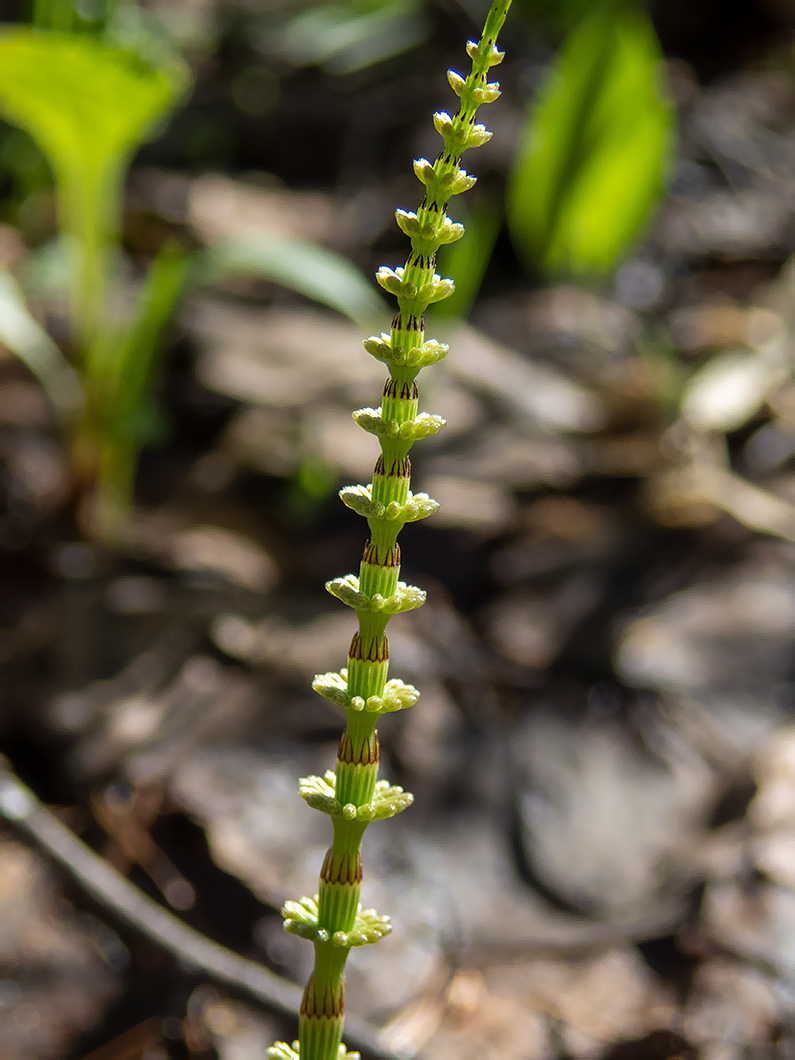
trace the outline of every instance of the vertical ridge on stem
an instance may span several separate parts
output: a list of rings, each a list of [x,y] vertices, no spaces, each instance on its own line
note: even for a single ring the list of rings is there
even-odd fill
[[[389,930],[388,919],[358,907],[362,880],[361,843],[368,821],[392,815],[411,804],[412,797],[398,788],[391,789],[400,801],[378,813],[373,800],[378,797],[379,740],[376,725],[380,713],[413,705],[417,690],[393,679],[387,688],[389,647],[385,631],[390,615],[406,608],[407,593],[415,593],[411,607],[420,605],[425,595],[398,581],[401,559],[397,538],[405,522],[432,513],[436,504],[422,494],[412,500],[409,452],[415,438],[432,433],[444,423],[439,417],[424,434],[419,433],[417,375],[422,367],[436,362],[448,352],[442,344],[425,341],[425,308],[452,293],[453,283],[434,273],[438,247],[463,236],[463,227],[447,219],[448,200],[475,183],[458,165],[462,152],[485,142],[491,135],[473,120],[480,104],[498,98],[499,85],[487,83],[487,70],[503,58],[494,43],[512,0],[493,0],[480,41],[466,45],[473,67],[467,79],[450,71],[447,78],[462,104],[455,118],[443,113],[434,115],[434,123],[445,144],[434,164],[420,158],[413,167],[426,192],[416,213],[397,210],[397,224],[410,237],[411,249],[404,268],[378,270],[377,281],[397,298],[398,308],[389,333],[365,340],[365,349],[389,366],[380,412],[362,409],[362,425],[378,436],[381,446],[370,487],[352,487],[340,493],[344,501],[367,518],[370,534],[363,551],[358,580],[351,575],[328,588],[356,610],[359,625],[350,645],[346,670],[316,678],[316,689],[346,709],[346,729],[340,741],[335,774],[302,781],[304,798],[332,818],[333,839],[320,872],[317,902],[307,899],[285,906],[286,928],[315,942],[315,967],[304,994],[299,1021],[299,1060],[336,1060],[345,1053],[341,1043],[344,1015],[344,970],[349,948],[380,940]],[[295,1056],[295,1050],[281,1042],[268,1051],[271,1060]]]

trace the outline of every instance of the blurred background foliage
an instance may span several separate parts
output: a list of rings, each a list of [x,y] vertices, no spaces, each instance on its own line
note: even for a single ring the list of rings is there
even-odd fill
[[[374,851],[368,882],[401,924],[383,967],[358,963],[351,973],[352,1008],[385,1025],[390,1045],[435,1058],[763,1057],[795,1050],[790,991],[795,915],[792,643],[795,636],[795,273],[795,8],[790,0],[514,0],[499,77],[504,93],[484,118],[495,137],[470,161],[479,183],[455,208],[468,233],[438,257],[457,292],[428,313],[428,335],[451,341],[452,355],[422,389],[423,407],[446,416],[446,430],[417,451],[413,475],[443,507],[406,539],[407,575],[429,589],[428,605],[394,634],[400,674],[424,689],[417,712],[384,733],[384,768],[418,797],[390,850]],[[4,668],[3,748],[31,786],[120,871],[202,929],[298,981],[306,972],[282,936],[277,910],[321,860],[294,792],[294,776],[327,767],[339,728],[308,690],[313,672],[338,666],[351,631],[321,586],[356,564],[362,541],[334,494],[346,482],[367,481],[374,457],[350,419],[351,408],[377,403],[382,371],[359,348],[363,335],[387,327],[392,311],[371,277],[407,254],[393,215],[420,197],[409,163],[440,148],[429,115],[454,103],[445,78],[488,7],[486,0],[78,0],[0,0],[0,655]],[[11,1057],[237,1059],[290,1032],[193,978],[99,907],[70,913],[42,857],[0,833],[8,988],[0,989],[0,1039]]]
[[[110,545],[123,539],[140,447],[153,439],[149,392],[161,335],[188,282],[213,282],[232,274],[269,279],[339,310],[361,324],[374,319],[381,304],[357,269],[325,247],[293,237],[259,231],[204,250],[163,244],[138,302],[121,326],[108,318],[118,316],[123,184],[133,153],[184,97],[191,77],[179,53],[197,58],[215,43],[210,8],[204,30],[169,21],[168,9],[142,9],[130,1],[86,6],[66,0],[41,0],[31,11],[32,28],[6,28],[1,42],[0,108],[13,129],[6,133],[2,153],[11,190],[7,208],[22,223],[55,178],[58,242],[46,241],[37,256],[51,262],[47,270],[28,260],[26,278],[60,278],[68,289],[70,358],[81,380],[70,379],[66,398],[60,392],[70,370],[50,345],[48,356],[31,357],[27,339],[17,349],[61,410],[71,432],[75,481],[86,496],[81,515],[86,532]],[[527,5],[525,13],[569,30],[529,107],[509,174],[506,223],[518,253],[529,269],[560,275],[604,276],[615,266],[645,223],[662,190],[671,161],[672,113],[662,87],[662,57],[653,26],[638,4],[606,0],[587,11],[573,3],[551,11]],[[279,78],[307,68],[323,71],[333,82],[358,76],[428,42],[432,14],[420,0],[361,3],[273,6],[239,14],[264,62],[248,61],[230,84],[231,101],[242,115],[263,116],[278,100]],[[442,315],[465,315],[476,298],[504,217],[495,197],[479,199],[470,217],[470,239],[444,258],[459,290]],[[188,143],[200,144],[204,127],[211,153],[224,143],[220,125],[197,123]],[[21,289],[10,276],[6,290],[17,297],[16,316],[25,312]],[[310,138],[292,130],[292,143]],[[184,115],[200,119],[195,106]],[[323,167],[323,145],[316,154]]]
[[[672,107],[662,95],[662,55],[652,22],[626,4],[607,3],[593,8],[568,36],[535,105],[530,107],[509,182],[508,213],[510,231],[520,253],[529,263],[552,273],[594,275],[606,274],[614,267],[644,223],[659,198],[672,165]]]

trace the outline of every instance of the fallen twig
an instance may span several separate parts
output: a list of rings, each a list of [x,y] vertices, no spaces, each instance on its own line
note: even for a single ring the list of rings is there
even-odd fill
[[[143,893],[77,837],[17,777],[6,760],[0,757],[0,815],[10,821],[72,874],[86,891],[120,917],[177,957],[182,965],[192,968],[247,994],[259,1002],[284,1014],[296,1017],[302,993],[298,987],[255,962],[242,957],[213,941],[185,924]],[[396,1055],[385,1047],[377,1030],[361,1020],[349,1019],[347,1033],[352,1044],[377,1060],[397,1060]]]

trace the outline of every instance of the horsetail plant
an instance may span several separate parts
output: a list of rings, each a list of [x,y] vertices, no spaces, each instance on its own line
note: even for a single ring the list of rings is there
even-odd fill
[[[389,333],[364,340],[366,351],[389,367],[381,407],[360,409],[352,414],[356,424],[378,438],[381,448],[371,484],[343,488],[340,494],[343,504],[367,519],[370,536],[365,545],[358,577],[353,574],[327,582],[328,591],[356,612],[359,627],[350,644],[347,668],[315,677],[313,690],[345,710],[346,729],[341,738],[335,771],[301,779],[298,791],[309,805],[331,817],[334,838],[321,868],[318,896],[285,903],[285,930],[315,943],[315,967],[303,994],[299,1017],[299,1039],[290,1046],[281,1041],[268,1050],[269,1060],[334,1060],[358,1056],[341,1045],[344,1018],[345,964],[351,948],[376,942],[390,932],[389,919],[359,905],[362,877],[361,842],[368,823],[396,815],[411,804],[414,796],[377,778],[379,758],[377,722],[380,715],[412,706],[420,692],[398,679],[387,680],[389,652],[385,629],[391,616],[423,605],[425,592],[398,580],[401,556],[397,538],[403,525],[433,514],[439,506],[424,493],[411,494],[409,450],[415,441],[436,433],[445,424],[441,416],[418,412],[417,373],[447,355],[448,346],[424,337],[424,313],[429,305],[453,294],[453,282],[434,273],[439,246],[461,239],[465,228],[447,218],[448,199],[471,188],[476,181],[459,166],[463,151],[486,143],[492,134],[474,120],[479,106],[497,99],[500,85],[487,82],[488,70],[504,58],[495,42],[512,0],[493,0],[479,43],[469,42],[466,48],[473,66],[467,79],[450,70],[447,80],[461,101],[459,114],[435,113],[433,121],[445,144],[434,163],[419,158],[413,168],[426,192],[416,213],[396,210],[397,223],[412,243],[405,267],[377,271],[378,284],[397,298],[398,308]]]

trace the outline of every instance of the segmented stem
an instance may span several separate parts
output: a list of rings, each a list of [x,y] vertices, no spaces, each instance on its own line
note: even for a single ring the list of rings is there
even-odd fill
[[[326,589],[356,611],[359,625],[349,648],[347,669],[314,678],[314,690],[345,709],[346,729],[340,741],[335,773],[302,779],[298,790],[311,806],[331,816],[334,838],[324,860],[316,898],[285,904],[285,929],[315,943],[315,968],[304,992],[299,1019],[299,1043],[278,1043],[268,1051],[272,1060],[310,1060],[337,1060],[347,1054],[341,1043],[344,1017],[344,966],[351,947],[375,942],[389,932],[388,918],[359,908],[362,878],[361,841],[368,823],[400,812],[413,802],[411,795],[378,779],[379,745],[376,724],[381,714],[411,706],[418,698],[417,690],[399,680],[388,680],[389,648],[385,630],[391,615],[420,606],[426,594],[399,581],[401,556],[397,538],[404,524],[432,514],[439,506],[424,494],[411,495],[409,450],[415,441],[438,431],[445,424],[441,417],[418,412],[419,393],[416,378],[420,370],[446,356],[446,345],[425,339],[424,313],[429,305],[452,294],[453,282],[434,273],[438,247],[461,238],[465,229],[447,218],[447,202],[476,183],[459,165],[464,150],[484,144],[492,135],[474,120],[479,106],[498,97],[499,84],[487,82],[488,69],[503,60],[495,42],[512,0],[494,0],[480,42],[466,45],[473,66],[467,79],[451,71],[447,78],[462,102],[456,117],[437,112],[433,121],[445,144],[435,162],[419,159],[413,167],[426,192],[415,214],[398,209],[396,221],[412,243],[406,266],[394,270],[384,267],[377,272],[378,283],[397,298],[398,309],[389,332],[363,341],[366,350],[389,367],[380,408],[359,410],[352,415],[361,427],[379,438],[381,449],[370,484],[341,490],[342,502],[367,519],[369,531],[358,574],[329,581]]]

